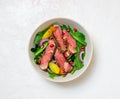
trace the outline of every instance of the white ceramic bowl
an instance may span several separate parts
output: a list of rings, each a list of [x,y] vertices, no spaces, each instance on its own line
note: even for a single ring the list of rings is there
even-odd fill
[[[86,32],[80,25],[80,24],[70,19],[62,18],[54,18],[56,19],[52,19],[45,22],[38,27],[32,35],[29,42],[29,48],[28,46],[30,60],[32,64],[36,69],[36,71],[40,73],[41,75],[42,76],[47,79],[54,82],[65,82],[73,80],[78,77],[85,72],[85,71],[88,67],[92,59],[93,50],[93,46],[91,40],[89,36]],[[33,41],[36,34],[38,32],[49,26],[51,24],[55,22],[58,22],[60,24],[66,24],[72,27],[75,27],[80,31],[85,34],[87,44],[86,51],[86,55],[84,61],[84,67],[81,69],[76,71],[73,75],[69,74],[65,77],[56,77],[53,79],[49,77],[48,73],[45,72],[41,70],[39,66],[34,63],[33,58],[34,60],[34,56],[33,53],[29,50],[33,47],[34,47]]]

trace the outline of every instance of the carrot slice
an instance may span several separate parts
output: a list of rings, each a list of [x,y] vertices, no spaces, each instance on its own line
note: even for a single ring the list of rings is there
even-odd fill
[[[59,74],[62,74],[60,75],[65,74],[67,73],[62,69],[61,68]]]
[[[53,33],[56,29],[54,26],[51,26],[50,29]]]

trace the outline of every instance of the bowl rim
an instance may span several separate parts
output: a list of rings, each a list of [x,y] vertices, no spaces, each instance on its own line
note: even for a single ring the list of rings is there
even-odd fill
[[[91,62],[93,58],[93,50],[94,52],[93,44],[92,40],[89,34],[87,33],[89,32],[84,33],[87,34],[88,37],[90,42],[91,48],[91,52],[90,57],[85,67],[84,66],[84,70],[83,70],[77,75],[73,78],[72,79],[64,80],[65,81],[59,80],[60,81],[46,77],[39,73],[42,77],[48,80],[53,82],[62,83],[72,81],[75,79],[76,79],[82,75],[83,73],[84,75],[84,73],[88,68],[91,63]],[[38,31],[39,27],[43,25],[43,24],[53,20],[57,20],[62,19],[60,20],[64,19],[62,20],[68,20],[78,24],[80,26],[81,26],[79,22],[76,22],[75,20],[68,18],[58,17],[56,18],[52,18],[45,21],[44,21],[39,25],[38,26],[33,32],[30,36],[29,38],[28,45],[28,54],[29,60],[32,66],[33,66],[34,68],[33,63],[30,57],[31,57],[30,54],[30,46],[31,40],[37,29]]]

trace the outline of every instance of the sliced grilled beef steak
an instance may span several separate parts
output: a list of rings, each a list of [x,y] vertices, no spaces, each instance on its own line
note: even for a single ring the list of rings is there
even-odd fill
[[[49,42],[44,54],[42,56],[40,64],[41,62],[40,67],[43,71],[44,70],[47,69],[49,61],[51,60],[53,55],[55,51],[56,45],[55,46],[55,41],[53,40],[49,40]]]
[[[66,72],[70,72],[71,71],[73,67],[69,64],[61,52],[57,49],[56,49],[54,57],[55,57],[57,63],[60,67],[62,69]]]
[[[70,34],[65,30],[63,30],[64,36],[63,34],[63,39],[67,41],[68,45],[68,50],[72,53],[76,53],[76,42]]]
[[[66,50],[66,46],[64,44],[62,37],[62,31],[60,27],[60,26],[55,27],[57,28],[55,32],[54,30],[54,34],[53,32],[55,39],[56,37],[56,40],[58,43],[60,47],[62,52],[64,52]]]

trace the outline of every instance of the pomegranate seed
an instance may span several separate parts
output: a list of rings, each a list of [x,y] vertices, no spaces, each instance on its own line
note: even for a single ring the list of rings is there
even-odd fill
[[[81,50],[84,51],[85,51],[85,46],[82,46]]]
[[[77,32],[77,28],[74,28],[74,32]]]
[[[64,55],[65,58],[67,56],[65,52]]]
[[[64,57],[67,58],[70,56],[69,52],[66,51],[64,54]]]
[[[68,42],[64,41],[64,45],[67,45],[67,43]]]
[[[69,56],[65,53],[64,52],[64,57],[67,58]]]
[[[63,33],[62,31],[62,35],[65,35],[64,31]]]
[[[73,65],[73,62],[69,62],[70,65]]]
[[[41,61],[40,59],[36,62],[40,65]]]
[[[54,44],[51,44],[50,47],[54,47]]]

